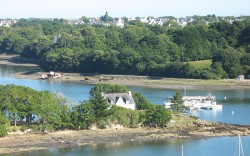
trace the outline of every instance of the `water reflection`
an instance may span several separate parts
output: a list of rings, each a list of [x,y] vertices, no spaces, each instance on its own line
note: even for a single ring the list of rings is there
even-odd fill
[[[58,149],[52,148],[48,151],[30,152],[31,153],[20,154],[20,155],[51,156],[82,156],[80,155],[89,156],[118,156],[116,155],[123,156],[134,155],[153,156],[157,155],[158,156],[164,156],[168,155],[173,156],[181,156],[181,148],[183,144],[184,154],[186,156],[209,156],[213,155],[220,156],[237,155],[238,149],[237,150],[238,142],[238,137],[223,137],[221,138],[197,139],[184,140],[180,140],[172,142],[160,142],[138,143],[133,142],[131,143],[126,143],[113,145],[109,144],[103,144],[89,145],[78,148],[68,148]],[[247,148],[250,143],[250,137],[249,136],[245,137],[241,137],[242,142],[245,156],[250,154],[250,148]]]

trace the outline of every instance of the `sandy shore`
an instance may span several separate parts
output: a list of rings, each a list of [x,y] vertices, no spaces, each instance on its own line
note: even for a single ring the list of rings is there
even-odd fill
[[[211,137],[234,136],[241,135],[243,136],[250,135],[250,126],[233,125],[220,123],[206,122],[202,121],[197,123],[195,122],[190,124],[177,126],[178,125],[170,125],[164,129],[160,128],[136,128],[134,129],[130,128],[118,129],[90,130],[72,131],[70,130],[60,131],[44,134],[16,134],[18,133],[10,134],[4,138],[0,138],[0,154],[5,154],[25,152],[29,152],[35,150],[48,150],[52,148],[79,147],[86,145],[104,144],[107,143],[110,145],[119,145],[123,143],[134,142],[140,142],[163,141],[169,142],[176,141],[182,139],[187,139],[204,138]]]

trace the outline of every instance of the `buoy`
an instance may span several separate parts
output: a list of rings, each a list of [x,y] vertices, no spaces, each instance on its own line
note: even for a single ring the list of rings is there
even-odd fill
[[[226,97],[223,98],[226,100]]]
[[[232,111],[232,115],[234,115],[234,111]]]

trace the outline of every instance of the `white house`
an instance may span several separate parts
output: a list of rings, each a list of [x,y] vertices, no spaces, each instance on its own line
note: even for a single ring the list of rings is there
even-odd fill
[[[104,94],[103,96],[106,101],[107,99],[107,103],[109,103],[111,105],[115,104],[115,105],[129,109],[135,110],[136,109],[136,105],[131,93],[131,91],[127,92],[129,93],[118,93]]]
[[[119,18],[116,23],[116,26],[123,28],[124,26],[124,21],[120,18]]]

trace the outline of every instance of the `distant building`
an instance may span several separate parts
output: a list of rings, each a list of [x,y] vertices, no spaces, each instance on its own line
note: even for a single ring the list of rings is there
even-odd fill
[[[129,93],[115,93],[107,94],[103,94],[103,98],[108,101],[106,102],[111,105],[115,105],[129,109],[135,110],[136,109],[136,105],[131,93],[131,91],[127,92]]]
[[[148,23],[148,21],[146,17],[143,17],[139,20],[143,23]]]
[[[124,26],[124,21],[120,18],[119,18],[116,23],[116,26],[123,28]]]
[[[245,79],[244,75],[238,75],[237,78],[237,80],[244,80]]]

